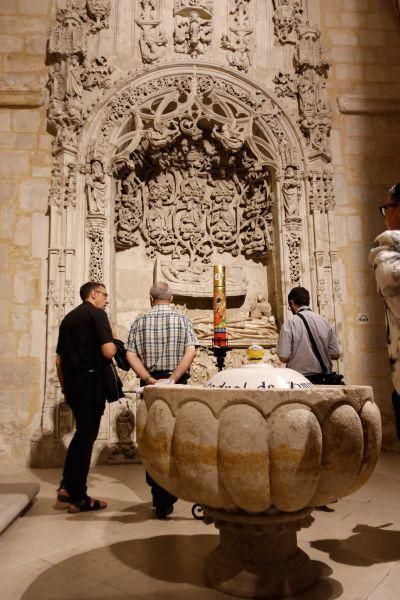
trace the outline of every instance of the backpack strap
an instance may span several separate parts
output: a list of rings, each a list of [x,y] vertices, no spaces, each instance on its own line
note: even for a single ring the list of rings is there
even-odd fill
[[[320,353],[316,343],[306,319],[300,312],[296,312],[295,315],[299,317],[303,322],[308,334],[311,343],[312,349],[315,355],[319,362],[323,373],[329,372],[325,365],[323,361]]]

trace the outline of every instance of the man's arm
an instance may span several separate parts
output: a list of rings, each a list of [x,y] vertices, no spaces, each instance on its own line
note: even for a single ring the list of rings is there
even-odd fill
[[[155,378],[151,377],[148,371],[137,354],[131,351],[127,350],[126,354],[126,358],[129,363],[135,374],[147,384],[153,384],[157,381]]]
[[[194,359],[196,352],[196,348],[192,345],[187,345],[181,360],[176,367],[170,378],[173,382],[177,382],[182,376],[186,372],[187,372],[190,366]]]
[[[56,359],[55,361],[57,374],[58,378],[62,391],[63,391],[64,387],[64,380],[62,368],[62,358],[60,354],[56,354]]]
[[[278,355],[278,357],[281,363],[286,363],[288,362],[290,357],[283,357]]]
[[[290,322],[286,321],[282,325],[276,349],[277,355],[280,361],[285,364],[290,360],[291,356],[291,331],[288,324]]]
[[[108,342],[101,345],[101,351],[104,357],[108,359],[112,359],[113,358],[115,354],[117,349],[115,344],[112,342]]]

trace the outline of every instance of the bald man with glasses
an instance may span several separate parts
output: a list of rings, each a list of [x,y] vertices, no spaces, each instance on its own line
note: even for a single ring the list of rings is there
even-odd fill
[[[389,360],[392,371],[392,380],[394,388],[392,395],[392,400],[396,421],[397,435],[400,441],[400,182],[391,187],[388,191],[385,204],[379,206],[380,212],[385,219],[386,230],[376,238],[370,254],[369,261],[374,270],[377,284],[377,289],[384,301],[387,327],[387,341]]]

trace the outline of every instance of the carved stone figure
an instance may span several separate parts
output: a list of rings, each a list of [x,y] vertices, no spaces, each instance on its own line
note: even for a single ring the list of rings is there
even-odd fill
[[[53,66],[49,74],[49,79],[48,86],[50,98],[57,101],[64,101],[66,94],[66,86],[64,76],[62,72],[62,66],[60,62],[56,62]]]
[[[234,25],[236,29],[250,28],[249,5],[251,0],[232,0],[229,12],[232,16]]]
[[[156,148],[163,147],[174,141],[179,134],[180,136],[180,131],[178,125],[174,122],[176,121],[172,121],[163,125],[158,128],[150,129],[147,132],[147,136],[149,141],[152,146]]]
[[[228,60],[230,65],[242,71],[247,72],[250,66],[249,40],[248,37],[251,33],[251,31],[238,30],[230,34],[230,36],[224,34],[221,39],[221,46],[225,49],[229,51],[228,56]]]
[[[256,300],[252,302],[248,313],[243,313],[238,319],[238,316],[232,318],[228,313],[227,320],[227,336],[230,343],[235,344],[250,344],[258,342],[271,345],[276,343],[278,336],[277,328],[274,317],[271,314],[271,307],[264,297],[260,295],[260,301]],[[199,341],[211,341],[214,330],[214,322],[211,314],[208,316],[194,317],[193,320],[195,331]],[[252,316],[253,311],[261,316]],[[259,304],[258,309],[254,307],[254,303]]]
[[[272,247],[272,216],[271,212],[272,206],[272,197],[269,191],[267,181],[261,180],[252,185],[245,198],[241,230],[241,237],[244,248],[244,252],[246,256],[265,254]]]
[[[301,4],[301,0],[274,0],[275,10],[273,17],[274,32],[280,44],[292,43],[296,43],[297,39],[297,27],[303,12]]]
[[[270,303],[266,299],[265,297],[260,294],[253,300],[250,306],[249,316],[252,320],[256,319],[269,318],[272,316],[272,311]]]
[[[152,21],[156,18],[158,5],[157,4],[157,0],[140,0],[139,4],[141,10],[140,19],[144,21]]]
[[[295,63],[298,71],[303,71],[310,68],[314,69],[318,74],[322,75],[326,74],[331,62],[327,59],[321,44],[320,39],[321,34],[317,26],[312,26],[307,22],[299,27],[299,39],[296,46]]]
[[[240,149],[244,142],[245,135],[244,132],[239,130],[235,120],[231,122],[225,122],[222,126],[214,125],[212,132],[212,136],[216,139],[220,141],[227,150],[236,150]]]
[[[103,89],[107,89],[111,87],[111,81],[110,76],[114,69],[108,62],[107,58],[103,56],[94,57],[88,64],[86,64],[82,79],[84,89],[91,90],[95,88]]]
[[[212,353],[204,348],[197,348],[195,358],[191,366],[190,374],[191,376],[189,381],[190,385],[203,385],[214,375],[218,372],[216,365],[216,360]]]
[[[91,31],[96,32],[109,27],[109,17],[111,10],[111,0],[87,0],[87,10],[90,21],[89,25]]]
[[[66,90],[66,95],[68,99],[74,99],[78,98],[79,100],[82,98],[83,90],[83,86],[81,76],[83,72],[83,69],[80,64],[78,55],[73,55],[67,62]]]
[[[91,160],[86,177],[86,189],[88,209],[88,214],[104,214],[105,198],[105,192],[106,184],[105,179],[104,166],[101,159],[95,157]]]
[[[190,54],[193,57],[203,54],[211,41],[212,33],[212,21],[208,18],[201,18],[200,11],[192,9],[187,16],[176,16],[175,23],[174,37],[175,43],[175,48],[177,52]],[[186,15],[186,12],[174,12],[178,15]]]
[[[297,175],[297,169],[291,165],[288,165],[285,170],[282,188],[283,201],[286,218],[299,217],[299,192],[300,186]]]
[[[113,445],[110,449],[108,457],[109,461],[114,463],[121,462],[125,462],[131,460],[136,456],[137,449],[132,439],[132,435],[135,425],[135,417],[127,402],[127,406],[120,411],[116,418],[116,431],[118,438],[118,443]]]
[[[139,45],[143,63],[150,64],[158,62],[163,55],[167,42],[167,38],[163,32],[160,29],[158,24],[148,25],[140,24],[141,30]]]

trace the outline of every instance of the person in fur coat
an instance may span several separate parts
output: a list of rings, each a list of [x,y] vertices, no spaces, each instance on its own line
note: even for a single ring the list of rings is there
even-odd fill
[[[384,300],[387,326],[387,340],[389,359],[392,369],[392,378],[394,389],[392,399],[396,421],[397,435],[400,440],[400,182],[389,188],[386,203],[379,207],[381,214],[385,217],[386,231],[377,236],[370,252],[369,261],[374,270],[378,291]]]

